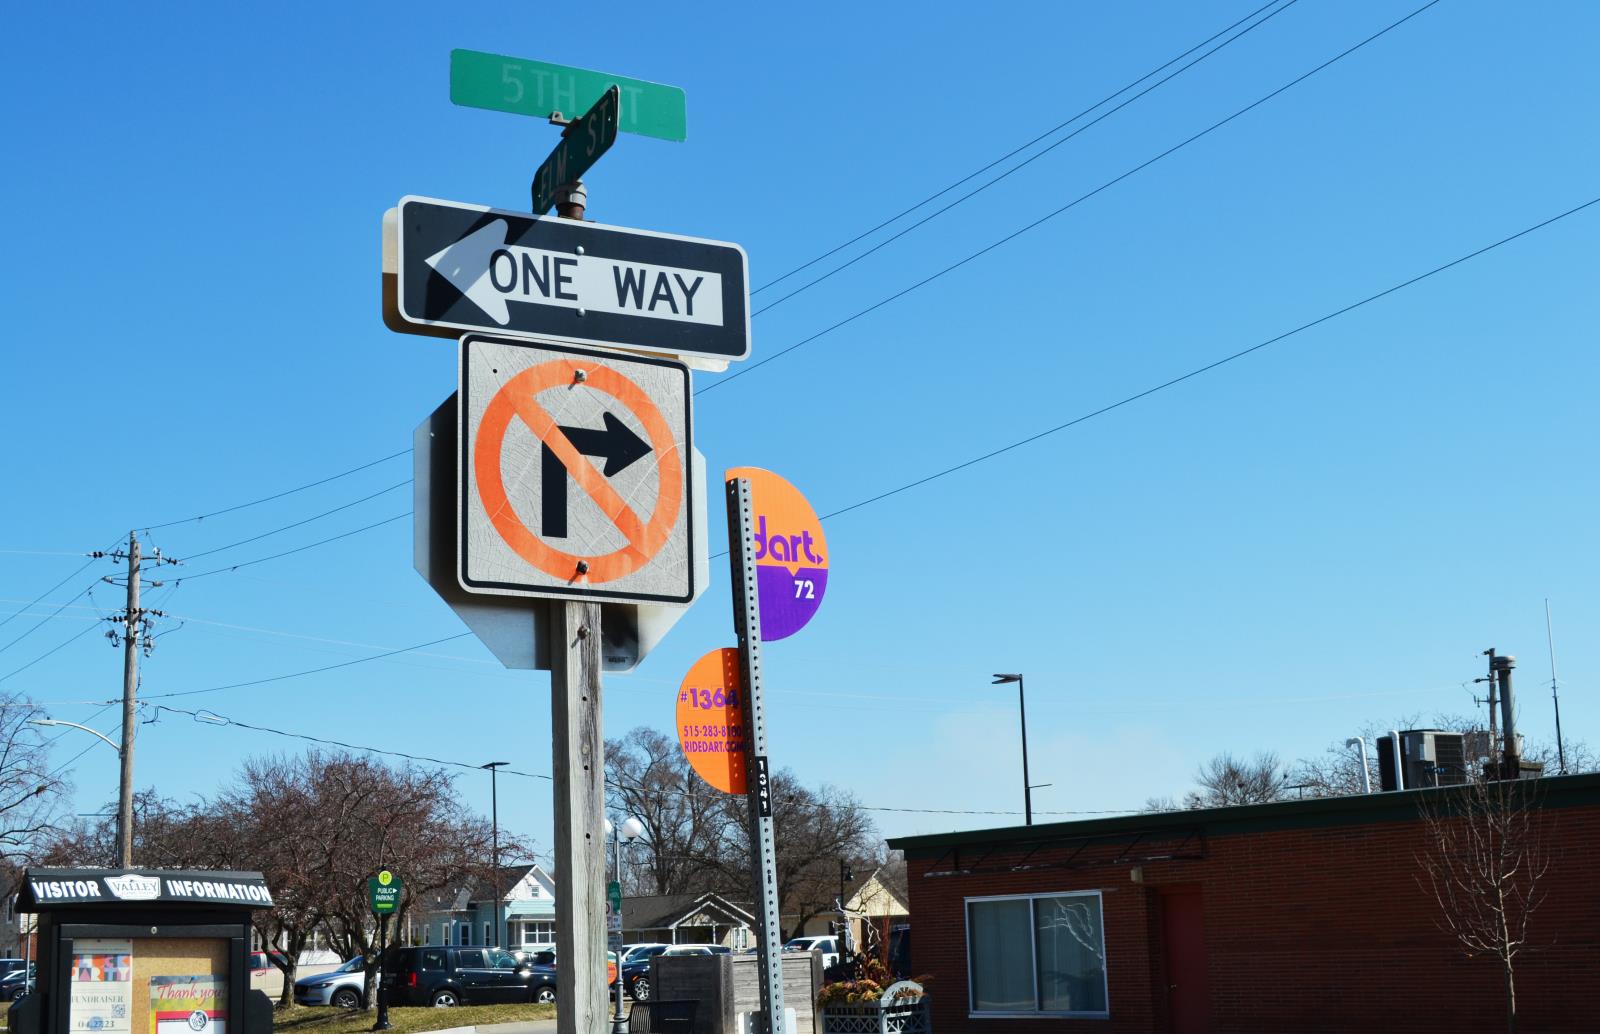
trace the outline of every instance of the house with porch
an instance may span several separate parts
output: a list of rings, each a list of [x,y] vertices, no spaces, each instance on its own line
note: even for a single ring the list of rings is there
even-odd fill
[[[537,950],[554,947],[556,906],[553,878],[538,865],[524,864],[501,867],[497,889],[492,878],[427,894],[413,909],[407,921],[406,939],[411,944],[494,945],[514,949]]]
[[[754,916],[747,906],[734,903],[714,892],[700,894],[658,895],[624,898],[622,909],[624,943],[719,944],[738,950],[754,945]]]

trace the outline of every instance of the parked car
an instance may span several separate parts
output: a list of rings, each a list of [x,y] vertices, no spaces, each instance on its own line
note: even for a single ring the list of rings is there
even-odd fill
[[[521,1002],[555,1002],[556,982],[554,967],[521,962],[505,950],[480,947],[422,946],[393,949],[386,963],[383,976],[392,1003],[449,1007],[464,1004],[487,1004]]]
[[[0,977],[0,1000],[13,1001],[27,994],[31,987],[36,968],[34,963],[28,963],[25,968],[19,967],[11,970]]]
[[[639,942],[623,945],[618,953],[621,964],[625,965],[634,960],[636,956],[652,957],[672,945],[662,942]]]
[[[535,952],[513,952],[520,962],[530,962],[535,965],[555,967],[556,963],[556,952],[552,949],[546,949]],[[607,965],[608,987],[615,987],[619,976],[618,956],[616,952],[607,951]]]
[[[836,965],[839,960],[837,942],[836,938],[830,935],[797,937],[790,939],[781,947],[784,952],[800,951],[801,952],[818,951],[822,953],[824,969]]]
[[[650,976],[651,959],[671,949],[672,945],[664,943],[645,943],[624,946],[620,974],[626,993],[636,1001],[646,1001],[650,999],[652,986]]]
[[[365,986],[366,966],[364,957],[359,956],[349,960],[331,972],[304,977],[294,981],[294,1001],[300,1005],[332,1006],[348,1009],[365,1007]]]
[[[287,960],[283,953],[276,951],[258,951],[250,953],[250,967],[252,974],[271,971],[287,964]]]
[[[0,976],[22,968],[26,964],[25,960],[18,958],[0,958]]]

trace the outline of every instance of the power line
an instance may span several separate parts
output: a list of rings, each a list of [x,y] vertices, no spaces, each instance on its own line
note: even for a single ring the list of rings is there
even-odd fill
[[[1581,212],[1600,202],[1600,197],[1595,197],[1562,212],[1433,268],[1296,327],[1144,390],[993,450],[878,494],[822,514],[819,519],[827,520],[913,489],[1024,446],[1132,403],[1223,366],[1437,275]],[[728,554],[724,551],[713,555],[716,559]]]
[[[200,724],[215,726],[233,726],[244,729],[377,755],[395,757],[411,761],[476,771],[481,770],[482,764],[458,761],[357,744],[240,721],[209,711],[195,711],[164,705],[157,705],[158,710],[190,716]],[[861,811],[966,815],[1019,815],[1017,811],[936,809],[855,805]],[[614,789],[650,794],[660,794],[721,800],[725,795],[660,788],[648,788],[618,783],[607,778],[606,785]],[[1132,809],[1092,811],[1050,811],[1037,813],[1062,815],[1085,814],[1115,815],[1129,813]],[[503,768],[501,774],[546,781],[552,781],[551,775]]]
[[[344,668],[422,649],[471,636],[473,632],[463,632],[428,642],[391,650],[379,654],[312,669],[202,689],[158,694],[146,694],[144,699],[165,699],[204,694],[271,683]]]
[[[377,465],[410,453],[410,448],[390,454],[339,473],[264,497],[207,513],[159,524],[146,525],[143,530],[148,532],[187,523],[196,522],[262,504],[341,479]]]
[[[412,484],[412,478],[403,481],[353,501],[304,519],[226,545],[187,555],[184,560],[189,561],[251,543],[324,518]]]
[[[856,236],[752,290],[752,297],[877,232],[974,178],[1012,158],[1081,118],[1085,115],[1186,57],[1281,1],[1271,1],[1125,86],[1032,139]]]
[[[0,647],[1,654],[29,636],[85,595],[91,593],[98,581],[91,582],[26,631]],[[85,568],[81,568],[75,573],[79,573]],[[95,561],[91,558],[90,563]]]
[[[86,626],[64,641],[28,662],[6,674],[0,677],[0,684],[25,671],[68,646],[88,633],[96,630],[98,622]]]
[[[1102,192],[1186,147],[1324,70],[1411,20],[1442,0],[1430,0],[1419,8],[1298,77],[1175,145],[1026,225],[903,289],[760,360],[746,364],[726,376],[699,389],[694,394],[698,396],[729,383],[912,293],[1038,227]]]
[[[825,252],[782,275],[752,290],[750,294],[755,295],[800,272],[884,228],[1004,162],[1053,135],[1124,93],[1136,87],[1161,71],[1182,60],[1276,5],[1283,3],[1279,8],[1195,61],[1162,80],[1149,89],[1153,89],[1215,53],[1298,1],[1269,0],[1270,2],[1258,8],[1184,51],[1072,116],[980,168],[957,180],[853,238]],[[146,532],[204,520],[272,501],[355,474],[392,459],[408,454],[412,451],[408,449],[387,455],[334,475],[320,479],[258,499],[202,514],[164,523],[144,526]],[[1089,126],[1084,126],[1078,131],[1040,151],[1004,174],[965,196],[954,204],[929,217],[934,218],[982,190],[1015,172],[1076,135]],[[191,554],[189,560],[233,547],[226,546],[200,553]],[[286,530],[338,511],[334,510],[278,530]],[[1113,110],[1117,110],[1151,91],[1147,89]],[[231,545],[241,545],[275,533],[267,533]],[[787,300],[791,295],[764,307],[761,311]],[[1092,125],[1112,113],[1107,112],[1088,125]],[[826,275],[831,276],[846,266],[841,266]],[[847,265],[853,264],[868,253],[851,260]],[[904,234],[907,230],[883,243],[886,244]],[[914,229],[929,220],[922,220],[910,229]],[[808,289],[824,277],[807,285],[803,290]],[[375,496],[369,496],[356,502],[365,501]]]
[[[898,487],[822,515],[820,519],[824,520],[861,508],[977,464],[1117,409],[1225,365],[1404,289],[1578,213],[1600,202],[1600,197],[1595,197],[1561,213],[1399,283],[1280,334],[1142,391],[1017,441]]]
[[[1286,10],[1299,0],[1288,0],[1283,5],[1220,44],[1113,107],[1012,167],[944,206],[791,292],[753,312],[753,318],[807,291],[955,208],[1045,156],[1064,144],[1222,50]],[[1080,113],[1069,122],[1081,117],[1156,73],[1152,72]],[[1166,67],[1199,47],[1160,67]]]
[[[413,511],[409,510],[380,521],[333,536],[272,555],[238,563],[191,575],[185,575],[172,579],[172,584],[176,586],[196,579],[234,571],[261,563],[282,558],[378,528],[410,516]]]
[[[108,550],[113,547],[120,541],[120,537],[102,550],[88,554],[78,554],[87,556],[85,563],[41,594],[24,607],[22,611],[27,611],[39,603],[52,593],[75,578],[86,570]],[[0,622],[0,628],[12,621],[19,614],[12,614]],[[74,600],[68,600],[69,605]],[[1,652],[6,647],[0,647]]]

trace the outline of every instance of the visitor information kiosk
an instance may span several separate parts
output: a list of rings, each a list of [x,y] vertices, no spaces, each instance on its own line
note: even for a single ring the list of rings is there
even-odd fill
[[[17,1034],[258,1034],[271,1034],[270,1005],[262,995],[248,1008],[252,910],[272,907],[272,898],[260,872],[233,872],[33,868],[26,871],[18,897],[17,911],[38,914],[35,991],[13,1007],[10,1028]]]

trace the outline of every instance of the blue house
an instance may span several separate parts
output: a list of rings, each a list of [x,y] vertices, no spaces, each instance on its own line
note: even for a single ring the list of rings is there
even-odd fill
[[[407,922],[407,935],[409,944],[498,945],[510,949],[537,950],[554,946],[556,907],[553,879],[538,865],[526,864],[501,867],[497,899],[493,880],[487,879],[475,884],[427,894]],[[496,914],[499,918],[499,937],[496,932]]]

